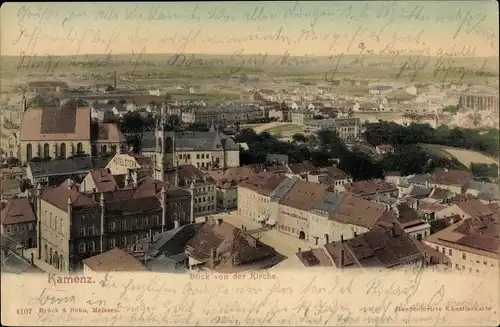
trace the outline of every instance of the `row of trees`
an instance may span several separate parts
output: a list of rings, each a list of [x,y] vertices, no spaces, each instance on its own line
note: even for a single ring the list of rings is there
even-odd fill
[[[381,161],[375,161],[368,155],[360,151],[350,151],[345,144],[334,131],[321,131],[316,135],[306,136],[302,134],[295,134],[292,142],[283,142],[267,132],[258,134],[250,129],[244,129],[236,138],[236,142],[244,142],[248,144],[249,150],[242,151],[240,161],[242,165],[262,163],[266,161],[266,154],[273,153],[288,154],[290,162],[295,163],[305,161],[310,161],[317,166],[329,166],[334,158],[340,160],[338,167],[351,175],[356,180],[376,178],[382,178],[386,171],[398,171],[405,175],[429,172],[438,167],[460,168],[460,163],[455,160],[449,160],[433,157],[415,144],[411,144],[398,147],[394,154],[387,155]]]
[[[408,126],[403,126],[392,122],[380,121],[377,123],[369,123],[365,125],[366,129],[364,135],[366,141],[374,146],[385,143],[390,144],[396,148],[405,145],[423,143],[438,144],[446,146],[469,149],[481,152],[498,158],[499,152],[499,135],[498,130],[492,129],[485,132],[457,127],[453,128],[443,125],[435,129],[427,124],[412,124]]]

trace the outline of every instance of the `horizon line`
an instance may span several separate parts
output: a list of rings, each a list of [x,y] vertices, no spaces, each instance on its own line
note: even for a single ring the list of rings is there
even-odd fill
[[[134,53],[113,53],[95,53],[73,54],[72,55],[66,54],[50,54],[38,55],[37,53],[33,54],[25,54],[26,58],[33,56],[38,57],[53,56],[64,57],[87,56],[115,56],[138,55],[198,55],[221,56],[231,56],[235,53],[228,54],[216,53],[184,52],[178,53],[146,53],[142,52]],[[415,54],[413,55],[409,54],[407,55],[400,55],[386,56],[389,57],[434,57],[457,58],[469,59],[474,58],[480,59],[483,58],[499,58],[495,55],[487,56],[447,56],[431,55]],[[361,56],[358,54],[327,54],[295,55],[291,53],[287,55],[295,57],[327,57],[350,56]],[[250,56],[282,56],[288,53],[254,53],[240,54],[238,55],[243,57]],[[18,55],[4,54],[0,54],[0,57],[22,57],[22,53]],[[362,57],[376,57],[381,56],[380,54],[363,54]]]

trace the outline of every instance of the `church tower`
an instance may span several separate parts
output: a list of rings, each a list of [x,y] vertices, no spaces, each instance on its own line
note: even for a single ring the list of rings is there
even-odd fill
[[[155,162],[155,170],[154,175],[155,179],[165,181],[165,174],[172,170],[174,168],[175,148],[175,132],[166,130],[168,126],[165,103],[163,104],[160,111],[160,115],[157,121],[155,132],[156,145]]]

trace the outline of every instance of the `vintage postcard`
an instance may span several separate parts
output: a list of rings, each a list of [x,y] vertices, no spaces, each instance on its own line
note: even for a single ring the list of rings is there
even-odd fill
[[[497,1],[395,1],[87,2],[4,2],[0,8],[1,71],[0,140],[1,280],[1,324],[11,326],[448,326],[498,326],[500,321],[499,59],[498,5]]]

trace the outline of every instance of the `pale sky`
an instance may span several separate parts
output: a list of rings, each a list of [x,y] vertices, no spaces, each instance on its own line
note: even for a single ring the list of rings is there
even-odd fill
[[[121,3],[4,3],[1,9],[1,55],[18,55],[22,53],[41,56],[49,54],[61,55],[150,53],[177,53],[232,54],[236,53],[249,54],[267,53],[272,54],[315,55],[350,54],[420,54],[462,56],[498,56],[498,3],[494,1],[398,1],[394,2],[374,1],[343,2],[339,1],[275,2],[239,2]]]

